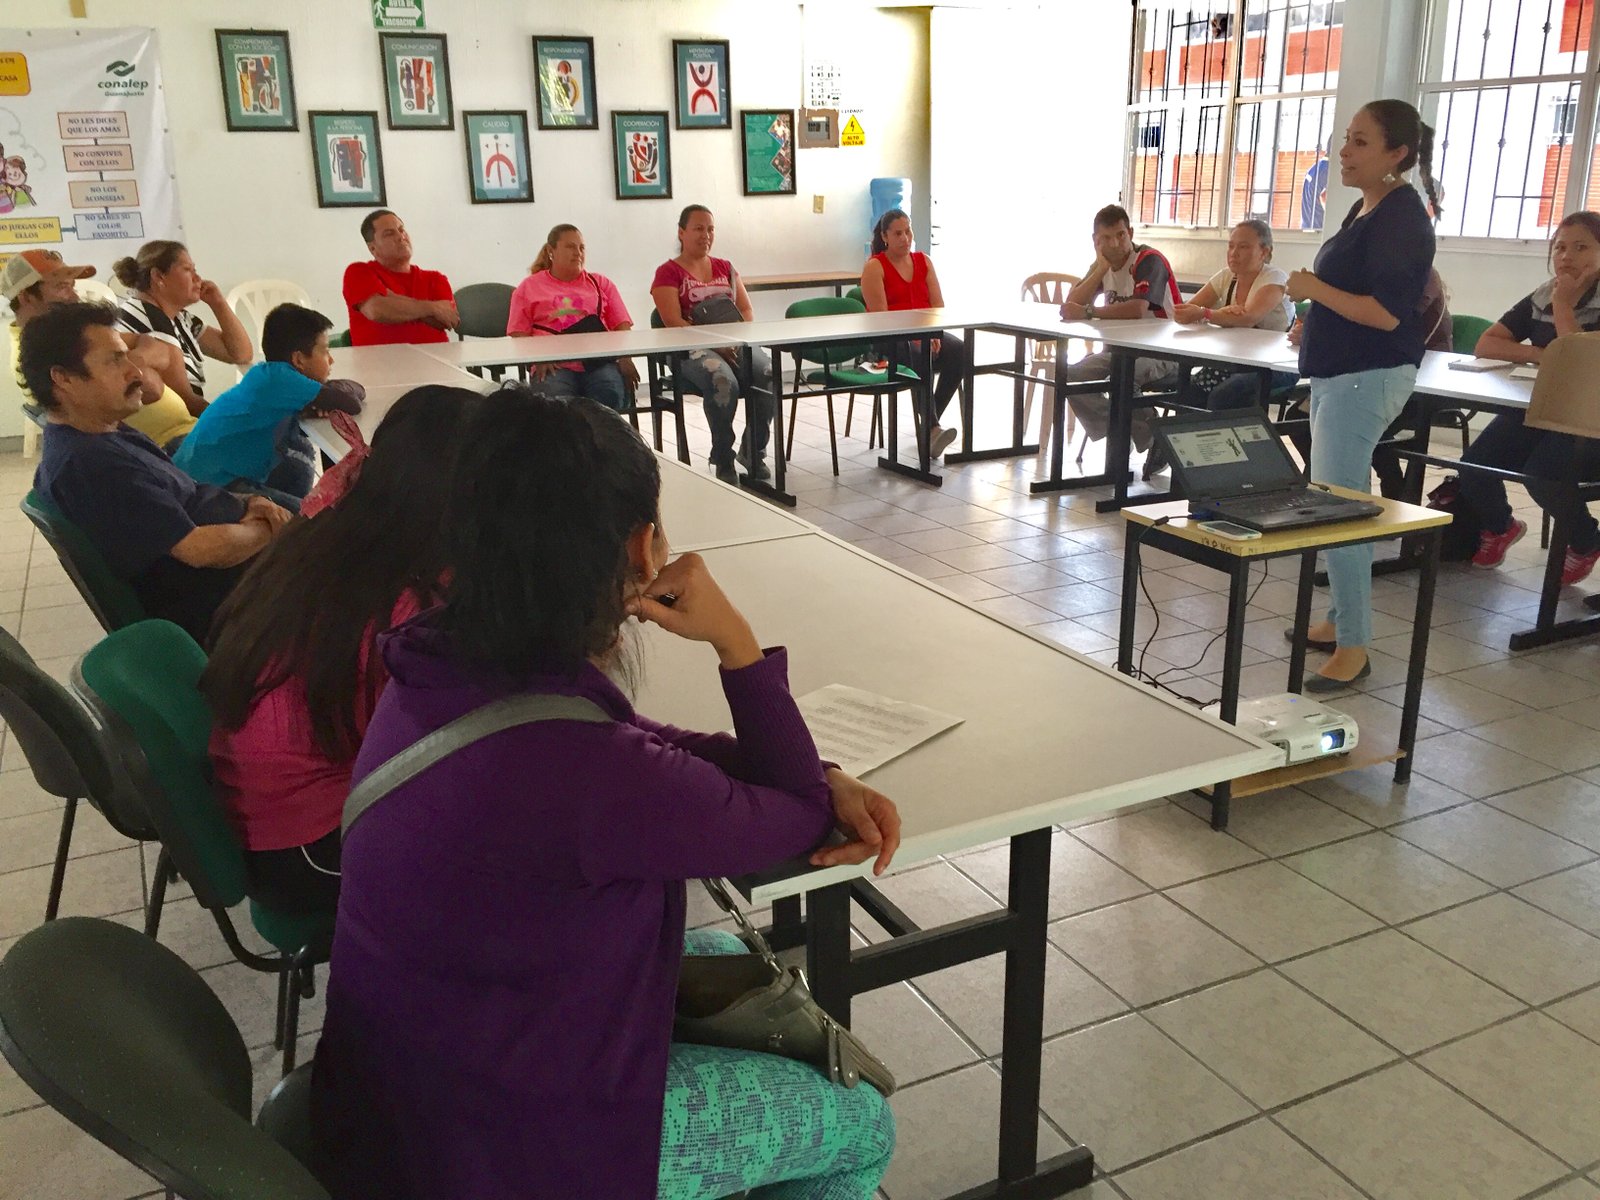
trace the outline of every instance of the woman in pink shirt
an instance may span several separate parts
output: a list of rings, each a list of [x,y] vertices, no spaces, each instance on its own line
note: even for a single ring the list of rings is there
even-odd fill
[[[218,611],[209,663],[199,683],[217,718],[209,746],[218,788],[246,847],[250,896],[286,911],[327,911],[336,901],[340,879],[340,823],[354,762],[371,713],[387,678],[380,656],[371,653],[378,635],[432,604],[444,568],[442,519],[457,436],[481,397],[466,389],[426,385],[403,396],[381,423],[355,482],[334,508],[287,527]]]
[[[580,229],[569,223],[554,226],[525,278],[513,293],[507,326],[509,336],[545,335],[628,330],[633,322],[616,287],[607,277],[584,270],[586,248]],[[627,410],[639,381],[638,371],[631,358],[576,361],[532,366],[532,373],[546,395],[567,397],[583,395],[619,412]]]

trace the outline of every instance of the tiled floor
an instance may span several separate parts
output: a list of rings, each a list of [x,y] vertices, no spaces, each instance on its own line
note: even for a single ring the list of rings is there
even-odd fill
[[[1531,537],[1497,573],[1448,566],[1441,582],[1415,777],[1400,790],[1381,767],[1235,803],[1232,830],[1214,834],[1188,797],[1058,832],[1053,871],[1041,1145],[1046,1154],[1078,1141],[1094,1148],[1101,1172],[1089,1200],[1600,1199],[1600,641],[1509,657],[1506,633],[1532,620],[1540,554]],[[805,517],[995,613],[1105,662],[1114,655],[1120,522],[1095,515],[1092,492],[1030,498],[1031,460],[955,467],[937,491],[880,472],[859,436],[841,440],[841,477],[828,475],[826,426],[816,402],[804,409],[791,482]],[[857,1028],[897,1071],[900,1147],[884,1188],[892,1200],[945,1196],[993,1175],[1002,973],[986,960],[859,1000]],[[150,1194],[150,1182],[54,1115],[0,1065],[0,1197],[114,1199]],[[0,457],[0,621],[61,675],[98,631],[53,558],[15,510],[31,467]],[[1161,620],[1145,664],[1186,694],[1211,699],[1220,673],[1218,576],[1154,553],[1145,571]],[[58,816],[12,746],[0,746],[0,950],[40,918]],[[192,899],[170,905],[162,939],[204,970],[246,1032],[262,1095],[273,1079],[272,982],[235,965]],[[939,922],[997,907],[1007,879],[1004,850],[987,848],[894,875],[884,890],[920,923]],[[138,922],[140,857],[88,812],[80,818],[64,910]],[[1378,580],[1374,676],[1342,700],[1372,742],[1395,736],[1415,577]],[[1280,691],[1293,589],[1280,577],[1262,587],[1250,616],[1246,689]],[[1072,727],[1062,724],[1062,779],[1071,779]],[[308,1051],[321,1016],[315,1001],[302,1017]],[[692,445],[706,445],[697,413]]]

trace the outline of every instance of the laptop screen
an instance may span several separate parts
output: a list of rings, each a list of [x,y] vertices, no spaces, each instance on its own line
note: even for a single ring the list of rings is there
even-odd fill
[[[1300,486],[1303,477],[1260,409],[1250,408],[1217,412],[1183,413],[1155,423],[1156,435],[1165,443],[1178,489],[1189,499],[1236,496]]]

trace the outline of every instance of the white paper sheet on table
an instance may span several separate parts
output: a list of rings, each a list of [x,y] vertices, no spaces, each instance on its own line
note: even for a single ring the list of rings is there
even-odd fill
[[[961,723],[962,719],[918,705],[874,694],[851,686],[834,684],[797,698],[797,704],[809,727],[822,760],[838,763],[845,771],[858,777]]]

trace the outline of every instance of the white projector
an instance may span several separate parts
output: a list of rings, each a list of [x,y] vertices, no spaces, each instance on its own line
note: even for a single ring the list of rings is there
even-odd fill
[[[1311,698],[1291,692],[1238,702],[1236,727],[1284,750],[1285,766],[1348,753],[1358,745],[1358,727],[1354,719]],[[1207,709],[1215,714],[1220,706],[1213,704]]]

